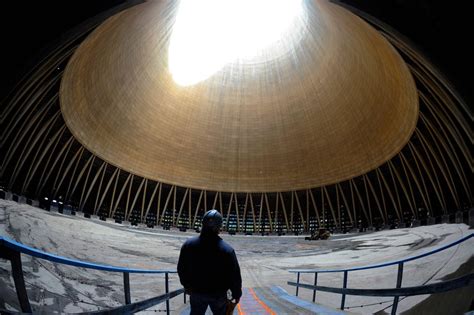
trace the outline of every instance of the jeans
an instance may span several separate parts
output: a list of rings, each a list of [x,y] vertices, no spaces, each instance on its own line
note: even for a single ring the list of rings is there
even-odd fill
[[[210,306],[211,310],[214,315],[225,315],[226,311],[227,303],[227,298],[225,295],[221,296],[217,296],[213,295],[198,293],[192,293],[190,297],[191,311],[190,315],[204,315],[206,312],[208,306]]]

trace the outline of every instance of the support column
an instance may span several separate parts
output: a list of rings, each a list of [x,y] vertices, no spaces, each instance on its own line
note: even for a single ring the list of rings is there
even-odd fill
[[[6,247],[0,241],[0,257],[11,261],[12,274],[16,290],[17,295],[20,305],[21,309],[23,313],[32,313],[32,310],[29,301],[27,293],[22,269],[21,254],[18,252]]]

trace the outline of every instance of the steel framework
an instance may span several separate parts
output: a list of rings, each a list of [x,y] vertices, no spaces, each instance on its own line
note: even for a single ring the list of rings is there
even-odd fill
[[[331,185],[298,191],[286,191],[271,193],[252,192],[247,193],[199,190],[155,181],[132,174],[106,162],[91,153],[75,139],[67,128],[61,114],[58,97],[59,85],[67,62],[83,39],[108,16],[126,7],[121,7],[97,17],[78,27],[70,36],[54,49],[25,78],[5,101],[0,118],[0,143],[1,181],[5,188],[33,199],[59,200],[68,207],[101,217],[156,226],[186,228],[199,228],[200,218],[207,209],[216,208],[224,213],[226,231],[245,233],[300,233],[323,227],[340,230],[378,226],[408,224],[412,219],[423,220],[439,217],[472,207],[473,160],[471,152],[473,140],[472,125],[473,117],[472,112],[441,74],[401,36],[384,24],[358,11],[354,11],[380,32],[404,58],[416,82],[420,107],[419,119],[414,133],[407,145],[388,162],[361,176]]]

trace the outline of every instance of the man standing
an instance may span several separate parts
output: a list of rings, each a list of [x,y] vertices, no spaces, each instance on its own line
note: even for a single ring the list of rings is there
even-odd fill
[[[221,239],[218,235],[222,226],[222,215],[216,210],[210,210],[203,215],[202,224],[202,229],[200,235],[187,240],[182,246],[178,263],[178,272],[181,284],[185,287],[186,293],[190,295],[191,311],[191,315],[204,315],[209,305],[214,315],[225,315],[229,300],[227,298],[227,290],[231,290],[234,305],[229,304],[229,308],[233,308],[238,302],[242,294],[242,283],[239,265],[233,248],[227,243]]]

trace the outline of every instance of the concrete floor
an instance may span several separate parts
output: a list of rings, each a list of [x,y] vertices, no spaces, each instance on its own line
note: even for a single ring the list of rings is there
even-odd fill
[[[327,241],[305,241],[303,236],[265,236],[222,235],[235,249],[241,266],[244,288],[255,288],[271,300],[268,287],[279,286],[294,295],[294,288],[286,285],[286,281],[296,281],[296,275],[288,273],[287,269],[318,268],[322,269],[369,265],[413,256],[452,242],[473,232],[465,224],[444,224],[408,229],[389,230],[364,234],[348,235],[335,235]],[[8,237],[30,246],[66,257],[105,264],[137,268],[158,269],[175,269],[181,245],[187,237],[196,236],[195,232],[168,231],[124,226],[118,224],[49,212],[10,201],[0,200],[0,235]],[[122,275],[55,264],[23,255],[24,269],[30,300],[34,308],[42,310],[46,313],[59,312],[78,312],[120,305],[124,302]],[[473,239],[435,255],[405,264],[403,286],[413,286],[442,280],[460,269],[473,271],[474,245]],[[384,288],[395,287],[397,271],[396,266],[349,273],[348,287],[363,288]],[[160,275],[130,275],[132,301],[137,301],[164,293],[164,277]],[[347,296],[346,305],[351,313],[378,313],[390,312],[391,298],[370,298]],[[0,308],[17,309],[17,300],[9,274],[10,264],[0,259]],[[402,299],[397,310],[403,312],[422,307],[421,302],[431,305],[429,295]],[[318,292],[317,302],[336,309],[340,304],[340,295]],[[320,274],[319,285],[336,286],[342,285],[342,274]],[[182,297],[176,297],[171,304],[174,314],[179,314],[184,308]],[[171,276],[171,290],[181,287],[177,276]],[[309,302],[313,292],[302,289],[299,295]],[[469,298],[463,296],[471,291],[462,293],[451,292],[469,305]],[[310,284],[314,281],[311,275],[301,277],[301,281]],[[154,313],[165,308],[160,305],[142,313]],[[456,299],[449,299],[444,304],[449,309],[449,302]]]

